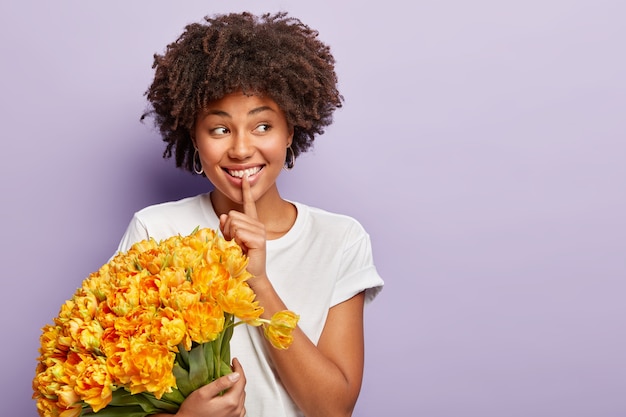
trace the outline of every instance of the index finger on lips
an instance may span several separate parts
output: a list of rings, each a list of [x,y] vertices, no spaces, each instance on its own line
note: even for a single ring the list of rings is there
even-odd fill
[[[244,175],[242,182],[242,189],[243,209],[243,213],[251,217],[251,218],[258,219],[256,207],[248,177],[248,175]]]

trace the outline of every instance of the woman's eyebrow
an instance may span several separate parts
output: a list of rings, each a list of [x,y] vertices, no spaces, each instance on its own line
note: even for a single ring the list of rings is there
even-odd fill
[[[222,110],[214,109],[209,109],[204,112],[204,116],[213,115],[221,116],[231,118],[233,117],[228,113]]]
[[[254,115],[268,110],[274,112],[274,108],[273,110],[270,106],[261,106],[257,108],[255,108],[253,109],[248,112],[248,115]]]
[[[205,113],[204,112],[205,116],[211,115],[215,115],[229,118],[233,118],[232,117],[228,112],[222,110],[216,109],[208,109]],[[260,106],[249,111],[248,114],[250,116],[260,113],[264,111],[269,111],[267,110],[274,112],[274,109],[269,106]]]

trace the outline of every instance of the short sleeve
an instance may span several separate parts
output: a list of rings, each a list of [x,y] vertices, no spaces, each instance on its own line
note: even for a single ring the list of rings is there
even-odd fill
[[[331,307],[347,300],[360,292],[365,291],[365,302],[366,304],[372,301],[382,289],[384,283],[377,270],[373,262],[373,258],[370,239],[368,234],[360,226],[354,230],[358,233],[355,240],[351,239],[348,244],[344,249],[337,282],[331,302]]]
[[[117,252],[124,252],[130,249],[133,244],[140,241],[149,239],[149,234],[145,225],[141,221],[136,214],[135,214],[131,220],[119,244]]]

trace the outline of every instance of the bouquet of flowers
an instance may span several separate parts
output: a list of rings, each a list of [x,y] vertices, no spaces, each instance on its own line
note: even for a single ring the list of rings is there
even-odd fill
[[[234,241],[227,241],[211,229],[197,229],[188,236],[175,236],[158,243],[152,239],[135,243],[126,253],[119,253],[85,280],[70,300],[66,301],[55,320],[42,329],[40,352],[33,388],[39,414],[46,417],[111,416],[141,417],[162,412],[175,413],[185,398],[194,390],[230,372],[230,341],[235,326],[243,323],[254,326],[263,326],[265,336],[275,348],[284,349],[289,347],[299,317],[291,311],[280,311],[269,320],[260,318],[263,311],[246,281],[253,276],[246,270],[248,259]]]

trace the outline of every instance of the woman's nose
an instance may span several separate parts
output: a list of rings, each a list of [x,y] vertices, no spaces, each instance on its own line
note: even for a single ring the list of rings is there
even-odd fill
[[[250,137],[244,133],[245,134],[239,134],[233,135],[232,143],[229,152],[229,156],[234,159],[246,159],[250,157],[254,152],[254,148]]]

